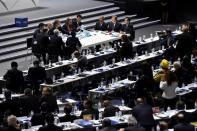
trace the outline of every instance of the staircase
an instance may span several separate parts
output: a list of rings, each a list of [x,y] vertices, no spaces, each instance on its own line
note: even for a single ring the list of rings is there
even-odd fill
[[[84,25],[87,29],[90,29],[94,27],[95,23],[100,15],[104,15],[106,19],[106,23],[110,21],[111,16],[115,15],[118,16],[118,21],[122,22],[126,16],[130,18],[132,23],[134,24],[134,28],[137,29],[156,24],[160,22],[160,20],[149,20],[149,17],[142,17],[140,18],[136,15],[138,14],[126,15],[125,12],[120,10],[120,8],[111,3],[112,4],[107,4],[104,6],[99,6],[76,11],[72,12],[69,12],[52,16],[48,16],[46,17],[29,20],[29,24],[28,27],[20,28],[16,27],[13,23],[0,26],[0,63],[31,55],[31,52],[27,53],[26,40],[26,38],[31,37],[35,29],[37,28],[38,24],[42,22],[47,23],[52,22],[57,19],[58,19],[63,23],[68,17],[72,18],[76,17],[77,14],[81,14],[83,17],[82,21]]]

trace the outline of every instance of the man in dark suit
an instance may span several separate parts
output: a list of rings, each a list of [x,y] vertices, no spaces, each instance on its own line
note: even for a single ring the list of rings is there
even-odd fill
[[[111,102],[112,101],[106,100],[104,101],[104,105],[105,109],[104,107],[103,117],[110,117],[115,116],[116,112],[119,112],[120,109],[118,107],[114,107]]]
[[[111,20],[112,21],[108,23],[108,31],[112,32],[111,31],[117,32],[121,32],[120,31],[122,27],[122,25],[118,22],[117,17],[118,16],[112,16]]]
[[[127,58],[133,58],[133,47],[132,42],[130,42],[127,36],[128,35],[122,35],[121,38],[122,43],[120,44],[122,45],[120,49],[120,55],[122,59],[125,58],[129,59]]]
[[[36,53],[39,54],[35,56],[40,60],[38,61],[42,61],[41,60],[40,56],[42,56],[42,59],[45,65],[47,62],[46,57],[47,49],[49,42],[48,28],[46,27],[42,30],[44,31],[38,34],[37,35],[36,39],[37,43],[37,48]]]
[[[78,15],[77,16],[74,20],[73,18],[73,24],[72,22],[73,26],[73,30],[76,32],[80,31],[80,28],[82,24],[81,20],[82,18],[82,16],[80,14]]]
[[[32,126],[43,125],[45,125],[45,120],[46,116],[49,112],[47,110],[48,106],[47,108],[47,103],[46,102],[42,102],[40,106],[40,113],[39,111],[35,111],[31,118],[31,122]]]
[[[59,30],[55,29],[57,30],[54,30],[54,36],[53,34],[50,38],[50,41],[48,45],[49,60],[51,60],[53,62],[57,62],[58,60],[58,56],[61,56],[62,58],[63,48],[64,43],[62,39],[59,35],[60,31],[59,33]]]
[[[19,92],[23,90],[24,83],[24,79],[22,71],[18,70],[17,67],[18,69],[18,64],[16,62],[12,62],[11,65],[11,69],[7,71],[5,75],[4,76],[5,81],[6,79],[7,87],[6,85],[7,89],[9,89],[11,91],[15,92]]]
[[[186,55],[190,57],[191,54],[194,47],[196,47],[196,43],[195,39],[189,32],[189,28],[187,24],[183,24],[182,27],[182,29],[183,33],[179,36],[178,41],[176,48],[177,53],[180,58],[183,59],[184,56]]]
[[[66,103],[64,109],[65,116],[59,118],[60,120],[60,122],[72,122],[76,119],[78,118],[74,115],[71,115],[72,109],[72,105],[71,105],[68,103]]]
[[[27,78],[31,84],[33,88],[35,91],[35,93],[39,93],[39,85],[45,81],[46,77],[46,73],[45,68],[40,66],[39,61],[37,61],[37,60],[33,62],[33,64],[34,66],[29,68]]]
[[[86,69],[88,62],[87,57],[80,54],[80,52],[76,51],[74,53],[74,57],[77,58],[78,62],[77,63],[77,69],[79,69],[79,68],[83,71],[85,69]]]
[[[97,23],[96,21],[95,30],[106,31],[107,29],[107,25],[104,20],[105,20],[105,17],[104,16],[100,16],[99,19],[99,21]]]
[[[36,39],[38,34],[42,32],[44,28],[45,24],[44,23],[40,23],[38,26],[38,28],[34,31],[33,36],[34,39]]]
[[[76,33],[75,32],[71,32],[71,37],[68,37],[66,43],[66,45],[68,53],[69,56],[67,57],[71,58],[71,55],[72,53],[80,48],[82,47],[80,46],[82,46],[80,41],[79,40],[76,36]]]
[[[154,126],[155,128],[155,121],[153,117],[153,113],[152,108],[151,106],[143,102],[145,101],[141,98],[137,98],[137,104],[133,109],[132,113],[135,118],[136,118],[138,122],[142,127],[146,129],[146,131],[151,131]]]
[[[23,116],[25,116],[29,115],[31,111],[36,112],[39,110],[39,101],[38,97],[32,94],[32,90],[30,88],[26,88],[24,91],[24,93],[25,95],[21,97],[20,98],[20,108],[21,106]]]
[[[184,114],[179,114],[177,117],[179,123],[178,124],[174,126],[174,131],[195,131],[195,130],[194,126],[186,122],[185,121]]]
[[[130,23],[130,20],[127,16],[124,20],[124,25],[123,23],[121,31],[125,34],[129,34],[130,35],[129,38],[132,42],[133,41],[135,37],[135,32],[133,26],[134,25]]]
[[[5,102],[4,100],[1,104],[0,102],[0,109],[1,115],[5,115],[3,114],[9,112],[9,114],[19,115],[19,109],[18,102],[16,100],[12,100],[11,95],[11,91],[7,90],[4,92]]]
[[[117,131],[116,128],[113,127],[111,123],[111,120],[106,118],[106,119],[103,120],[102,125],[102,129],[99,131]]]
[[[61,127],[55,125],[54,122],[54,118],[53,114],[47,114],[46,117],[46,121],[47,125],[42,127],[40,127],[38,131],[63,131]]]
[[[57,104],[57,100],[56,96],[53,95],[51,91],[48,87],[44,87],[42,90],[42,95],[40,99],[40,103],[46,102],[47,104],[47,108],[48,112],[59,112],[59,109]]]

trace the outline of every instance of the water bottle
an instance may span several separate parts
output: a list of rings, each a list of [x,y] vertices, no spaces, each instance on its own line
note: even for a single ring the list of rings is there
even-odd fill
[[[151,32],[150,37],[152,41],[153,39],[153,34]]]
[[[82,73],[81,72],[81,68],[78,68],[78,74]]]
[[[136,53],[135,56],[136,60],[138,57],[138,53]]]
[[[60,121],[59,122],[59,118],[60,117],[56,116],[54,122],[57,126],[58,125]]]
[[[103,119],[102,118],[102,114],[103,113],[99,112],[99,120]]]
[[[103,64],[103,66],[106,66],[106,61],[104,61]]]
[[[119,112],[116,112],[115,115],[116,118],[120,117],[119,116]]]
[[[56,78],[54,74],[53,77],[53,82],[55,82]]]
[[[101,102],[99,100],[98,105],[98,109],[101,109],[102,105],[101,107]]]
[[[139,42],[143,41],[142,40],[142,37],[139,37]]]
[[[61,76],[61,78],[64,78],[64,73],[62,71]]]
[[[125,105],[125,103],[124,99],[122,99],[121,104],[124,108]]]
[[[168,111],[172,110],[171,109],[168,105],[167,110]]]
[[[119,114],[119,118],[122,117],[122,111],[119,111],[118,114]]]
[[[197,111],[197,99],[195,102],[195,108]]]
[[[143,35],[143,40],[147,39],[146,38],[146,35]]]
[[[162,46],[162,50],[165,50],[165,46],[163,44]]]
[[[41,66],[44,67],[44,63],[42,59],[41,62]]]
[[[49,62],[49,67],[52,66],[52,63],[50,59]]]
[[[115,81],[113,77],[112,79],[112,83],[113,85]]]
[[[152,53],[156,52],[155,51],[155,48],[152,48]]]
[[[74,107],[74,111],[73,112],[75,116],[76,114],[78,109],[76,105]]]
[[[58,62],[61,62],[61,58],[62,57],[58,56]]]
[[[112,63],[114,66],[115,62],[115,58],[112,59]]]

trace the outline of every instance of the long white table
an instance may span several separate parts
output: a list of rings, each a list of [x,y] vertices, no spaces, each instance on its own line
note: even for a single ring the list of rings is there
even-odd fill
[[[83,75],[82,77],[81,74],[78,74],[67,76],[56,81],[55,83],[51,84],[47,84],[45,83],[41,84],[41,88],[44,87],[56,88],[62,85],[66,85],[66,84],[75,82],[90,78],[92,79],[96,76],[110,72],[112,72],[118,70],[118,69],[128,67],[134,64],[150,59],[154,58],[161,55],[163,52],[162,50],[151,53],[150,53],[146,55],[138,56],[138,57],[134,59],[130,59],[126,61],[123,61],[115,63],[115,66],[109,65],[97,68],[90,71],[85,71],[82,73]]]

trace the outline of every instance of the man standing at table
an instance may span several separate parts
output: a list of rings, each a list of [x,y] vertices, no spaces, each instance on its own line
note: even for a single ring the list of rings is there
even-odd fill
[[[118,22],[117,17],[118,16],[112,16],[111,20],[112,21],[108,23],[108,31],[112,32],[111,31],[117,32],[121,32],[120,31],[122,27],[122,25]]]
[[[105,20],[105,17],[104,16],[100,16],[99,19],[99,21],[97,23],[96,21],[95,30],[106,31],[107,29],[107,25],[104,20]]]
[[[6,81],[6,85],[7,83],[6,87],[11,91],[16,92],[14,93],[19,92],[23,90],[24,80],[23,74],[22,71],[21,71],[17,69],[18,67],[18,66],[17,62],[12,62],[11,65],[11,69],[7,71],[5,75],[4,74],[4,78]]]
[[[130,35],[129,38],[132,42],[133,41],[135,37],[135,32],[133,26],[134,25],[130,23],[130,19],[127,17],[125,17],[124,21],[124,25],[123,23],[121,31],[123,34],[129,34]]]
[[[35,91],[36,94],[39,93],[39,88],[40,84],[44,82],[46,78],[46,73],[45,68],[40,66],[39,61],[38,62],[37,60],[33,62],[33,64],[34,66],[29,68],[27,78],[31,84],[31,85]]]
[[[142,98],[137,98],[137,104],[133,109],[132,113],[133,115],[141,126],[147,130],[145,131],[152,131],[152,128],[155,127],[155,121],[153,117],[153,113],[152,108],[150,105],[146,104]]]

